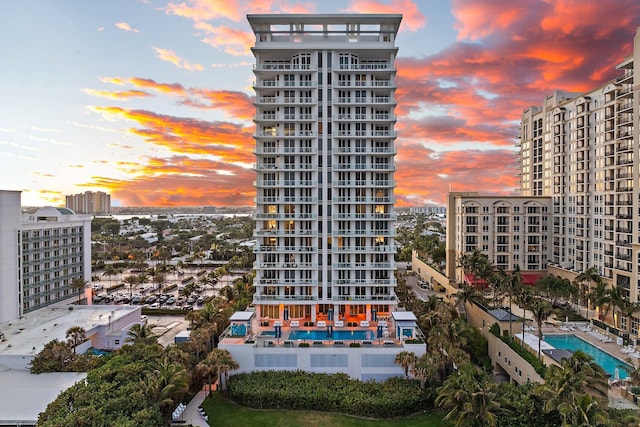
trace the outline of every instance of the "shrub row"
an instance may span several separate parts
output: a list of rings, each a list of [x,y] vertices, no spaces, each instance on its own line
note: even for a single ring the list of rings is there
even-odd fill
[[[380,383],[372,381],[364,382],[352,379],[345,374],[316,374],[299,371],[265,371],[234,375],[229,380],[227,393],[229,398],[242,405],[259,409],[274,409],[307,410],[341,413],[364,417],[385,418],[401,416],[431,408],[436,392],[432,389],[421,390],[418,381],[397,377],[390,378]]]

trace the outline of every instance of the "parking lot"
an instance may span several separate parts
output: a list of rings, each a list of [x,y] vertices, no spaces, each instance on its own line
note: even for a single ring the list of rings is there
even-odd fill
[[[136,285],[130,285],[121,281],[113,281],[113,283],[97,282],[92,285],[94,292],[92,304],[126,304],[139,305],[151,309],[166,309],[182,311],[196,310],[202,307],[210,299],[218,295],[220,290],[234,281],[240,275],[231,275],[223,276],[214,284],[208,284],[199,278],[205,276],[209,271],[202,270],[193,274],[189,272],[181,274],[167,274],[166,283],[151,283]],[[134,272],[124,272],[123,277],[137,274]]]

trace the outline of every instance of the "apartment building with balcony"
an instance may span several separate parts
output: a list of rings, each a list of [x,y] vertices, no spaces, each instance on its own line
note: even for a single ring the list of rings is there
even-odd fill
[[[550,197],[490,196],[482,196],[477,193],[452,193],[448,195],[446,227],[447,233],[447,276],[459,283],[474,285],[479,278],[466,277],[456,261],[463,255],[478,250],[487,255],[489,260],[496,268],[509,271],[519,268],[522,272],[524,281],[532,283],[546,271],[550,250],[550,231],[552,222]]]
[[[88,282],[91,278],[91,217],[82,215],[77,215],[70,209],[49,207],[41,208],[32,214],[21,214],[21,192],[0,190],[0,323],[14,320],[37,309],[69,300],[77,300],[78,292],[84,293],[84,290],[73,289],[72,282],[74,278],[81,278]]]
[[[91,280],[91,217],[82,215],[77,215],[71,210],[64,208],[45,207],[23,217],[19,233],[21,238],[15,250],[19,253],[20,261],[18,272],[20,287],[20,314],[28,313],[41,308],[73,298],[85,291],[72,289],[73,278],[81,278],[88,282]]]
[[[373,313],[390,313],[396,305],[395,286],[394,201],[395,142],[396,36],[402,15],[249,15],[248,19],[257,39],[252,51],[256,59],[255,69],[256,211],[256,270],[254,303],[261,318],[315,320],[320,318],[371,319]]]
[[[576,94],[557,92],[547,97],[542,105],[529,108],[522,112],[520,142],[521,193],[525,196],[547,196],[552,198],[553,223],[549,231],[551,252],[548,262],[550,272],[576,274],[593,266],[597,267],[601,276],[609,283],[620,288],[626,298],[633,302],[639,301],[640,289],[639,270],[640,226],[640,111],[640,27],[635,35],[633,52],[615,67],[621,72],[617,78],[584,93]],[[629,319],[622,317],[621,321],[623,329],[630,321],[633,334],[638,334],[640,319],[635,317]]]

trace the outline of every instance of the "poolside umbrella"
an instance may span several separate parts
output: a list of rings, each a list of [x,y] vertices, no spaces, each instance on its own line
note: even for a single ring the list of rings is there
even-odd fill
[[[327,327],[327,334],[328,336],[332,336],[333,330],[333,326],[329,325]]]
[[[327,313],[327,317],[329,321],[332,321],[333,319],[333,309],[328,309]]]
[[[372,309],[371,311],[372,315],[372,319],[373,321],[377,321],[377,311],[376,309]]]
[[[619,369],[617,368],[615,368],[614,373],[614,379],[615,381],[619,381],[620,377],[619,373]]]
[[[383,336],[383,327],[382,325],[378,325],[377,330],[377,338],[382,338]]]
[[[285,321],[289,319],[289,312],[288,308],[285,308],[283,314],[283,316]]]

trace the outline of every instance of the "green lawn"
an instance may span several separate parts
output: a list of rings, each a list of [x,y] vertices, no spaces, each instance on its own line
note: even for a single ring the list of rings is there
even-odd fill
[[[407,417],[388,420],[370,420],[339,415],[327,414],[318,412],[271,410],[256,410],[244,408],[226,400],[218,393],[214,393],[213,397],[204,401],[201,406],[205,409],[209,417],[209,425],[219,427],[267,427],[271,426],[308,427],[320,425],[327,426],[343,426],[348,427],[373,426],[377,427],[412,426],[440,426],[449,427],[454,424],[442,421],[443,413],[428,413]]]

